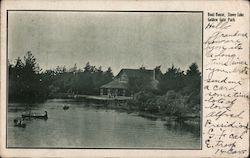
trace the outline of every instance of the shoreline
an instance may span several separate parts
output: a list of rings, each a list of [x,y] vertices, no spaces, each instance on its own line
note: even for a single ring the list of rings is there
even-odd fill
[[[112,109],[118,111],[130,113],[135,113],[139,116],[153,120],[157,120],[159,119],[162,121],[167,121],[165,122],[172,121],[178,122],[195,125],[199,125],[201,121],[200,118],[195,115],[191,116],[185,116],[181,117],[175,116],[170,116],[158,113],[153,113],[145,111],[140,110],[137,108],[132,107],[127,101],[117,100],[105,100],[107,101],[101,100],[103,101],[97,100],[93,100],[88,98],[81,101],[86,101],[94,104],[90,105],[90,106],[99,108]]]
[[[87,106],[98,108],[111,109],[115,110],[119,112],[127,112],[128,114],[133,113],[134,113],[139,116],[142,117],[153,120],[157,120],[159,119],[166,122],[172,121],[184,123],[194,125],[199,125],[201,121],[200,119],[201,118],[196,116],[188,117],[168,116],[163,114],[157,113],[153,113],[141,110],[138,109],[131,105],[129,105],[128,100],[132,100],[130,99],[123,99],[111,98],[103,99],[103,97],[101,98],[96,98],[96,96],[89,96],[85,95],[80,97],[73,97],[68,95],[67,98],[50,98],[45,101],[45,102],[51,100],[67,100],[70,102],[82,102],[91,103]],[[16,103],[14,102],[8,102],[11,103]]]

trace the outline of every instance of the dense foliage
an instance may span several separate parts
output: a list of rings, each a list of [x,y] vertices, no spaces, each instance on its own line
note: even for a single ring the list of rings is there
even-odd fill
[[[16,61],[15,65],[8,63],[9,65],[9,97],[10,101],[14,100],[19,101],[25,101],[34,100],[38,101],[43,100],[47,98],[48,90],[44,82],[42,82],[42,76],[40,72],[41,71],[34,57],[31,53],[32,52],[27,52],[26,57],[25,55],[24,60],[23,62],[20,58],[16,59]]]
[[[105,71],[103,71],[101,66],[97,68],[88,62],[86,65],[78,69],[76,64],[71,68],[67,70],[65,67],[57,67],[56,69],[43,71],[40,68],[31,52],[27,52],[23,59],[17,58],[14,64],[8,63],[9,71],[9,101],[11,102],[15,101],[22,102],[34,102],[43,101],[49,98],[61,98],[66,97],[71,94],[98,95],[100,86],[112,81],[114,76],[110,67]],[[194,113],[199,114],[200,106],[201,74],[196,63],[192,63],[186,72],[181,70],[181,69],[174,66],[170,67],[165,73],[162,73],[159,66],[155,68],[156,79],[159,81],[157,89],[152,90],[149,85],[151,81],[147,78],[134,78],[129,80],[130,89],[134,92],[134,99],[128,102],[131,105],[137,106],[138,110],[167,115],[172,115],[177,116],[184,115],[188,113]],[[144,67],[140,67],[141,71],[145,69]]]
[[[48,98],[61,98],[65,97],[69,94],[78,94],[95,95],[99,94],[99,88],[100,86],[109,82],[113,79],[113,75],[112,70],[110,67],[105,71],[103,71],[101,65],[98,69],[94,66],[91,66],[89,62],[82,68],[77,69],[76,63],[73,68],[68,70],[64,67],[58,67],[53,70],[47,70],[42,72],[37,63],[35,58],[30,51],[24,57],[22,61],[19,57],[14,64],[9,63],[9,101],[18,101],[29,102],[42,101]]]
[[[200,107],[201,75],[199,71],[196,63],[192,63],[189,68],[186,72],[180,70],[180,69],[173,66],[166,71],[159,79],[158,91],[154,91],[143,88],[139,92],[134,95],[134,100],[131,101],[131,104],[136,106],[140,109],[138,110],[154,113],[171,116],[178,116],[178,117],[186,115],[191,114],[199,115]]]

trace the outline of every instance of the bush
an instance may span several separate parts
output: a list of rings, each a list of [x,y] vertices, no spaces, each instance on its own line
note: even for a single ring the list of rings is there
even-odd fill
[[[142,91],[139,92],[134,95],[134,104],[136,104],[137,105],[139,110],[144,111],[146,111],[154,113],[159,112],[157,104],[156,105],[157,96],[150,92]]]
[[[173,91],[169,91],[164,95],[162,96],[157,99],[157,105],[159,105],[160,109],[160,113],[170,116],[180,116],[184,115],[187,111],[187,104],[186,106],[187,99],[184,95],[183,97],[180,93],[177,93]]]

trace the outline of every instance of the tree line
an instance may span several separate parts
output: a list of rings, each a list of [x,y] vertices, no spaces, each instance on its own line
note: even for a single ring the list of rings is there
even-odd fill
[[[164,73],[162,73],[159,66],[155,69],[156,78],[159,80],[158,89],[156,90],[150,90],[149,86],[151,81],[146,79],[139,79],[131,81],[132,88],[135,92],[134,99],[130,101],[129,105],[132,106],[140,111],[142,111],[159,114],[170,116],[175,116],[180,117],[185,115],[190,114],[198,116],[200,111],[201,91],[201,74],[196,63],[192,63],[186,71],[182,71],[181,69],[176,67],[173,65]],[[140,89],[136,88],[140,84]]]
[[[8,62],[9,73],[9,102],[32,102],[43,101],[49,98],[63,98],[70,94],[98,95],[100,86],[112,81],[114,77],[111,67],[104,71],[101,66],[97,67],[92,65],[88,62],[82,68],[78,68],[76,63],[72,68],[68,69],[59,66],[56,68],[43,71],[40,68],[35,58],[29,50],[22,60],[19,56],[14,63]],[[182,96],[189,95],[189,103],[195,105],[200,103],[201,74],[196,63],[192,63],[186,72],[181,70],[181,69],[174,66],[168,68],[166,72],[162,73],[160,66],[156,67],[155,70],[156,77],[159,82],[157,90],[151,90],[148,86],[149,79],[142,78],[134,79],[129,81],[129,86],[136,96],[147,93],[153,96],[163,96],[170,92],[173,92]],[[142,67],[140,68],[142,71],[146,68]]]
[[[34,57],[30,51],[24,56],[23,61],[19,56],[13,64],[8,61],[9,75],[9,101],[16,102],[34,102],[43,101],[49,98],[62,98],[67,97],[68,94],[79,94],[94,95],[99,94],[99,87],[113,80],[113,73],[110,67],[104,71],[101,66],[97,68],[96,66],[92,66],[89,62],[82,68],[77,68],[76,64],[71,68],[67,70],[65,66],[61,67],[59,66],[54,69],[47,70],[43,71],[40,69],[35,57]]]

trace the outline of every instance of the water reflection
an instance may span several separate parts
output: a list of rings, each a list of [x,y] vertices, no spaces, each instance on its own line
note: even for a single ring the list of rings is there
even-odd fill
[[[196,124],[189,124],[181,122],[172,121],[171,123],[165,123],[164,125],[167,130],[172,131],[178,134],[186,134],[184,133],[189,132],[191,133],[195,136],[200,137],[200,126]]]
[[[10,104],[8,110],[8,137],[7,142],[9,147],[38,147],[77,148],[139,148],[143,147],[150,148],[183,148],[188,149],[193,148],[197,149],[200,147],[199,126],[191,126],[186,124],[174,123],[166,125],[166,121],[157,120],[155,121],[138,116],[136,113],[128,113],[124,111],[119,111],[101,108],[97,108],[83,102],[73,102],[69,100],[50,100],[43,104],[38,104],[30,106],[32,111],[48,111],[48,120],[38,119],[29,119],[25,120],[27,125],[26,128],[17,128],[13,126],[13,119],[21,115],[27,105],[19,104]],[[68,110],[63,109],[64,105],[69,106]]]

